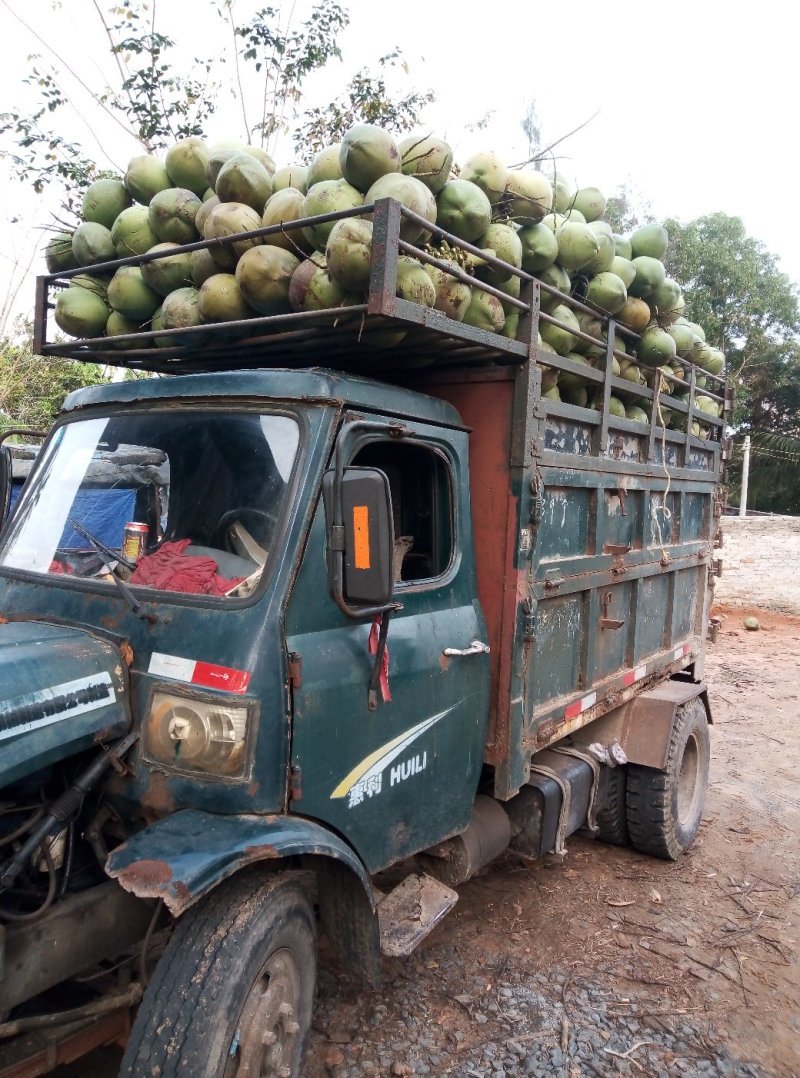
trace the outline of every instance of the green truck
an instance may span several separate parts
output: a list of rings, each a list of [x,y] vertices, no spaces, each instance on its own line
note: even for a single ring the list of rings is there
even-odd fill
[[[318,930],[357,982],[378,984],[382,957],[409,954],[456,902],[458,885],[507,849],[526,859],[560,851],[576,829],[668,859],[682,855],[697,833],[708,779],[710,710],[702,673],[721,507],[726,386],[688,366],[675,396],[639,385],[648,422],[620,418],[610,403],[632,386],[614,372],[634,336],[607,319],[594,366],[539,349],[543,297],[587,309],[521,271],[516,337],[480,330],[395,295],[403,207],[387,199],[373,206],[375,238],[368,298],[345,310],[282,314],[173,334],[166,347],[151,330],[122,341],[49,341],[48,313],[69,272],[39,279],[36,349],[165,375],[95,386],[68,396],[0,541],[0,1076],[40,1074],[99,1045],[126,1039],[124,1075],[301,1075],[314,995]],[[584,378],[594,407],[566,404],[541,391],[554,370]],[[724,414],[694,425],[698,384]]]

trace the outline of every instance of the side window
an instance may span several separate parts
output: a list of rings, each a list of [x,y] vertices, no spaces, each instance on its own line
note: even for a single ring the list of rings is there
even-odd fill
[[[352,461],[354,465],[378,468],[386,474],[390,485],[395,535],[395,581],[407,583],[434,579],[444,574],[452,562],[454,546],[453,498],[450,473],[446,460],[434,450],[417,444],[378,441],[371,443],[360,450]]]

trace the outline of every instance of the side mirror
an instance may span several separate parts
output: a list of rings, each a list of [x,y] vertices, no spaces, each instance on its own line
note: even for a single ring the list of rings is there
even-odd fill
[[[12,463],[10,451],[7,446],[0,446],[0,530],[5,525],[9,512],[11,500],[12,476]]]
[[[352,616],[364,616],[391,603],[394,589],[394,531],[389,482],[384,472],[374,468],[348,467],[343,469],[337,498],[334,470],[326,473],[323,484],[327,529],[329,587],[336,601]]]

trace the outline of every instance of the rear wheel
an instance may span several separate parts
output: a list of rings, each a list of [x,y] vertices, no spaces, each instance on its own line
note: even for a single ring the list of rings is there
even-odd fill
[[[689,848],[699,829],[707,791],[710,754],[710,742],[707,717],[701,700],[696,698],[678,707],[673,728],[666,767],[663,771],[630,764],[628,768],[627,791],[627,822],[632,843],[639,850],[661,858],[675,860]]]
[[[120,1074],[129,1078],[175,1078],[180,1075],[208,1078],[299,1078],[310,1025],[316,973],[315,917],[305,891],[289,876],[269,877],[250,872],[227,882],[181,919],[147,989],[129,1040]]]
[[[628,846],[630,842],[627,820],[626,795],[627,777],[627,767],[606,768],[604,777],[605,789],[603,805],[596,815],[597,833],[596,837],[603,842],[619,846]]]

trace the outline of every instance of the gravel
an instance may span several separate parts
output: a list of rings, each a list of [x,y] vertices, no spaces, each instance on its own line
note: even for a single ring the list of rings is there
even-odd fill
[[[502,978],[481,963],[480,956],[472,955],[475,977],[465,984],[463,956],[439,953],[432,964],[413,957],[392,966],[381,993],[365,1004],[365,995],[350,991],[351,1008],[343,1010],[342,999],[347,997],[346,983],[322,969],[312,1059],[323,1060],[322,1070],[313,1068],[313,1075],[329,1075],[333,1078],[362,1078],[366,1075],[449,1075],[459,1078],[588,1078],[629,1075],[675,1078],[682,1075],[710,1078],[762,1078],[763,1073],[753,1065],[729,1059],[722,1032],[704,1021],[669,1014],[669,1005],[655,1006],[651,996],[639,1001],[605,983],[582,982],[576,974],[557,969],[538,974],[505,961]],[[324,1043],[335,1043],[337,1049],[326,1056]],[[348,1027],[341,1029],[342,1013],[349,1013]],[[496,962],[496,956],[486,956],[486,962]]]

